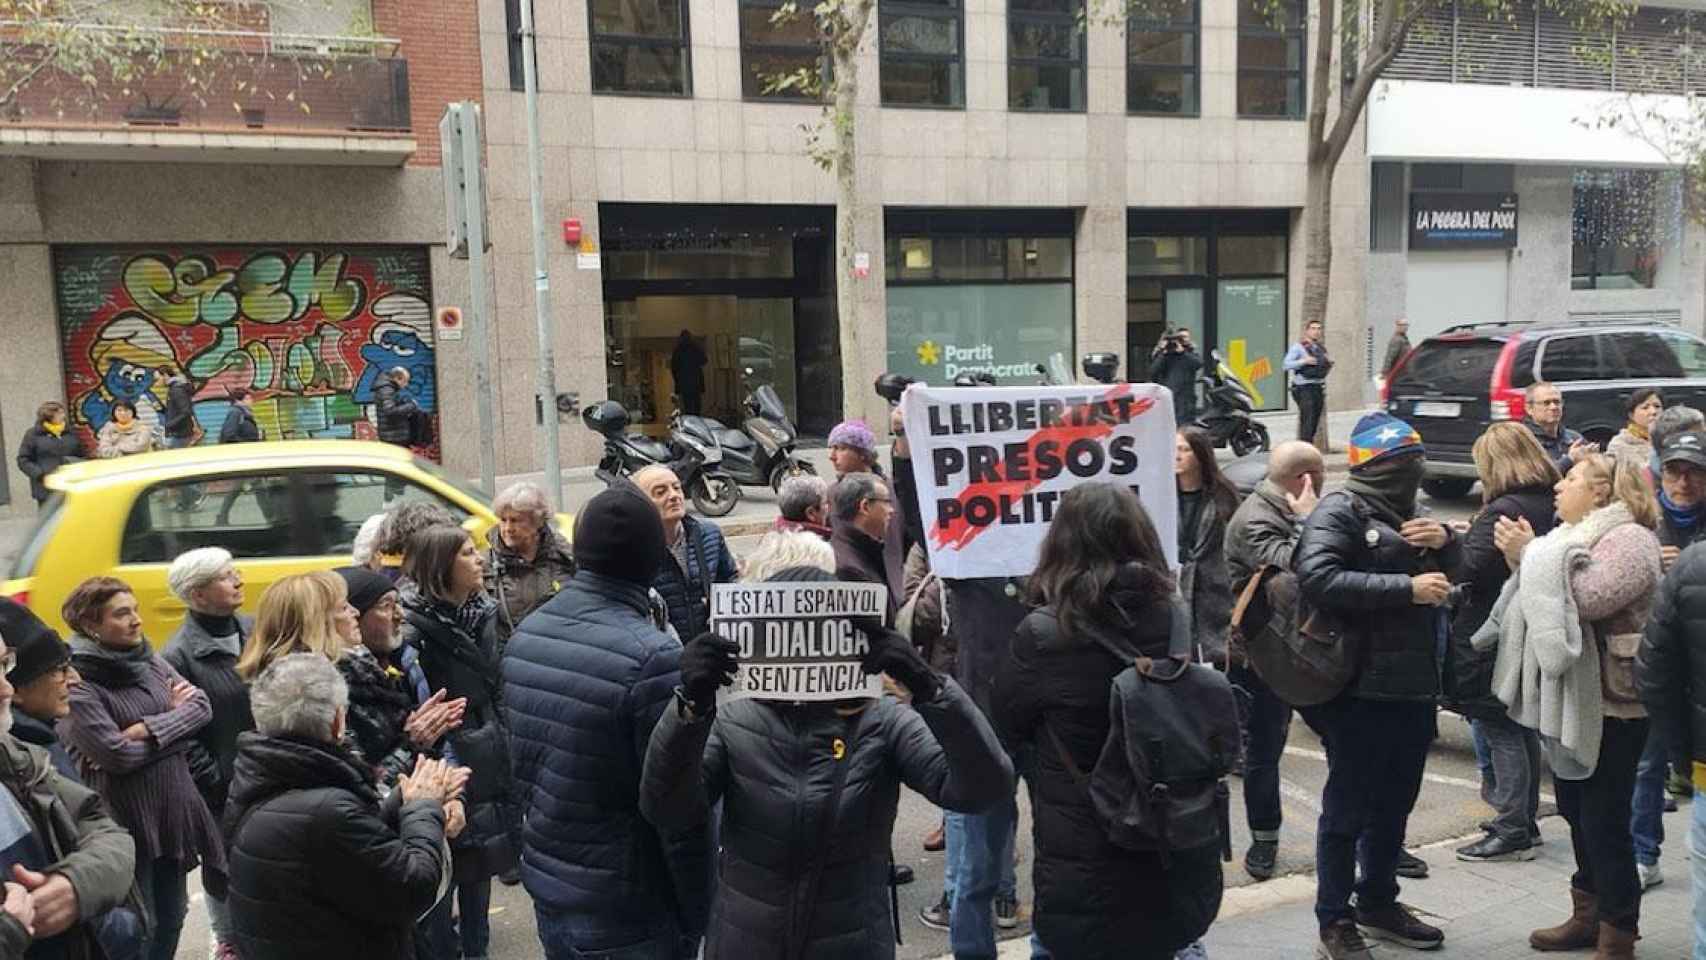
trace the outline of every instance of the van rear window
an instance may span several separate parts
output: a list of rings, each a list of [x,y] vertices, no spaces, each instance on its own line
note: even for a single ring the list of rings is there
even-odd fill
[[[1426,394],[1432,393],[1483,397],[1489,394],[1493,371],[1504,344],[1503,340],[1477,339],[1439,339],[1426,341],[1416,348],[1394,377],[1390,390],[1393,395]]]

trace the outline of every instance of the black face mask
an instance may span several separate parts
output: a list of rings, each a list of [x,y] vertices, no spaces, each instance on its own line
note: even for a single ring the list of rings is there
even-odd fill
[[[1407,455],[1364,471],[1353,471],[1344,488],[1366,500],[1396,526],[1413,517],[1419,487],[1425,468],[1423,456]]]

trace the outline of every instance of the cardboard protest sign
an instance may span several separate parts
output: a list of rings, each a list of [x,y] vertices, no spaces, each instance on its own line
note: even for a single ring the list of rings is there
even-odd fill
[[[919,384],[908,388],[901,402],[932,570],[944,578],[1024,576],[1034,571],[1041,542],[1064,492],[1084,482],[1103,481],[1129,486],[1137,493],[1156,528],[1170,565],[1177,565],[1177,501],[1173,471],[1175,423],[1170,392],[1156,384],[996,387],[932,387]]]
[[[887,590],[881,584],[825,582],[771,582],[752,584],[714,584],[712,590],[711,630],[739,644],[739,666],[733,686],[719,691],[719,701],[746,698],[788,701],[816,701],[881,696],[881,675],[866,675],[859,665],[869,651],[868,639],[855,626],[855,619],[882,619],[886,612]]]

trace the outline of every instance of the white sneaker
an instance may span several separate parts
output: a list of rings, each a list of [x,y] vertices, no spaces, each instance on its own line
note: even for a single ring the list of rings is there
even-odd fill
[[[1641,887],[1644,890],[1662,884],[1664,880],[1660,863],[1649,865],[1637,863],[1637,871]]]

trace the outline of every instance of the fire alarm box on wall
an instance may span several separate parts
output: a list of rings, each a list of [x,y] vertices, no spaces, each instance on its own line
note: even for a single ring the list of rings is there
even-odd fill
[[[571,246],[577,246],[580,242],[582,234],[582,224],[580,218],[567,218],[562,223],[564,244]]]

